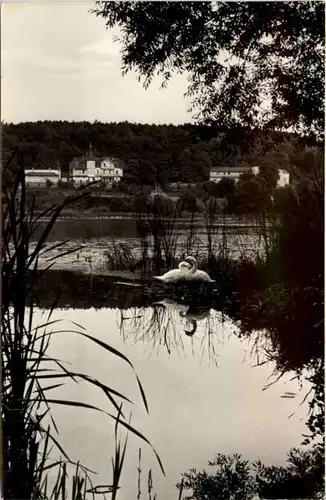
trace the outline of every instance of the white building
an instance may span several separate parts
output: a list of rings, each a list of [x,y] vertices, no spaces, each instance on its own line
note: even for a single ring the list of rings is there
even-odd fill
[[[76,184],[83,184],[94,181],[100,181],[110,184],[119,182],[123,177],[123,162],[117,158],[107,157],[102,158],[96,157],[93,153],[91,143],[89,149],[86,154],[86,155],[73,159],[69,167],[69,175],[71,180]]]
[[[239,179],[240,175],[244,174],[245,173],[253,173],[252,169],[249,167],[213,167],[210,173],[210,181],[218,183],[221,179],[225,178],[234,179],[236,183]]]
[[[279,169],[278,172],[277,188],[278,187],[283,187],[290,184],[290,173],[283,169]]]
[[[59,167],[56,169],[41,169],[37,168],[25,169],[25,179],[26,185],[37,187],[45,187],[49,181],[52,185],[57,185],[61,177],[61,170]]]
[[[290,184],[290,173],[287,171],[283,169],[279,169],[277,170],[278,174],[277,183],[277,187],[283,187]],[[259,166],[256,166],[252,167],[252,172],[254,175],[258,175],[260,172],[260,168]]]
[[[118,182],[122,179],[123,175],[123,171],[122,164],[116,159],[108,157],[104,157],[100,162],[100,166],[102,178],[103,181],[108,182]]]
[[[211,169],[210,176],[210,181],[214,182],[218,182],[224,178],[234,179],[236,183],[239,179],[240,175],[247,173],[251,173],[255,175],[259,175],[260,171],[260,167],[258,166],[247,167],[215,167]],[[290,183],[290,173],[283,169],[278,169],[278,174],[277,187],[284,187]]]

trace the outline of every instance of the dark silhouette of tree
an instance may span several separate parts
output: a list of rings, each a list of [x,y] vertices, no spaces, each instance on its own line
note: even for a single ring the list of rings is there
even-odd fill
[[[209,462],[209,466],[215,469],[214,473],[210,474],[205,471],[200,472],[193,469],[183,475],[183,490],[193,490],[190,495],[182,498],[190,500],[251,500],[259,495],[259,498],[280,499],[280,498],[293,499],[323,498],[324,459],[320,449],[316,448],[307,451],[292,449],[289,452],[286,466],[267,466],[259,462],[250,463],[242,459],[240,455],[227,456],[219,453],[213,462]],[[177,488],[181,488],[180,482]]]
[[[256,176],[252,174],[244,174],[240,176],[236,189],[237,205],[237,210],[239,213],[262,214],[270,209],[272,202],[267,180],[262,177]]]
[[[251,127],[262,124],[283,129],[290,126],[299,130],[323,132],[324,125],[324,4],[320,2],[130,2],[98,1],[93,12],[104,20],[108,28],[116,26],[122,29],[120,40],[122,41],[122,71],[137,70],[146,88],[158,72],[163,78],[163,86],[167,84],[174,72],[187,73],[189,81],[188,94],[192,99],[192,110],[197,110],[196,117],[221,124],[226,128],[240,123]]]
[[[235,134],[228,136],[220,132],[211,137],[211,132],[205,136],[204,130],[209,131],[210,127],[202,127],[198,136],[196,125],[187,124],[178,126],[170,125],[156,125],[123,123],[78,122],[45,121],[32,123],[4,124],[2,140],[4,162],[17,147],[24,156],[25,167],[55,168],[58,162],[63,173],[68,173],[71,160],[75,157],[84,155],[88,149],[90,140],[97,156],[111,156],[119,159],[125,163],[124,183],[130,183],[153,185],[158,183],[164,186],[172,182],[200,183],[208,180],[211,167],[220,165],[232,167],[247,162],[255,165],[260,158],[263,167],[264,157],[275,143],[285,138],[261,131],[254,136],[252,149],[250,149],[245,135]],[[265,171],[269,175],[273,169],[273,162],[267,161]],[[301,170],[308,170],[308,158],[305,165],[301,162]],[[10,166],[12,173],[17,166],[14,160]],[[255,146],[257,148],[256,158],[252,150]],[[258,143],[264,145],[259,149],[254,145]],[[305,147],[305,142],[299,148]],[[292,136],[288,134],[289,141]]]
[[[209,189],[209,192],[211,196],[219,198],[222,198],[234,195],[235,191],[235,183],[234,179],[228,178],[223,178],[217,183],[213,183]]]
[[[179,200],[179,205],[181,210],[185,210],[191,212],[195,212],[197,209],[197,200],[196,196],[192,191],[188,189],[181,196]]]

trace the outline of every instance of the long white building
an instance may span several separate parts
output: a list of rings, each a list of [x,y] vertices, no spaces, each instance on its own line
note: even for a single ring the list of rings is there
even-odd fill
[[[25,179],[26,185],[38,187],[45,187],[49,182],[56,186],[61,178],[61,170],[58,166],[56,169],[51,169],[29,168],[25,169]]]
[[[255,175],[259,175],[260,171],[260,167],[258,166],[248,167],[245,166],[241,167],[212,167],[210,174],[210,181],[218,183],[221,179],[226,178],[232,179],[236,182],[238,181],[240,176],[245,173],[251,173]],[[284,187],[290,183],[290,173],[283,169],[278,169],[278,174],[277,187]]]
[[[120,182],[123,177],[123,163],[121,160],[111,157],[98,157],[93,154],[92,146],[91,143],[89,149],[84,156],[78,157],[73,159],[69,166],[69,178],[76,184],[83,184],[94,181],[102,181],[109,185],[113,183]]]
[[[214,167],[211,169],[210,176],[210,181],[218,183],[221,179],[226,178],[233,179],[236,183],[241,175],[245,173],[253,173],[253,170],[249,167]]]

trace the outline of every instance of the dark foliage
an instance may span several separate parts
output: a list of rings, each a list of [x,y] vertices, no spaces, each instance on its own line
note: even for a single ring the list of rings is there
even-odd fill
[[[257,150],[256,143],[260,144],[257,155],[261,155],[286,138],[290,140],[297,136],[258,130],[249,132],[240,127],[237,134],[234,130],[228,135],[226,127],[218,128],[185,124],[181,126],[169,125],[152,125],[123,122],[117,123],[49,121],[13,124],[3,124],[2,135],[3,158],[5,162],[17,147],[24,155],[26,168],[53,168],[59,165],[63,173],[68,173],[70,163],[73,158],[84,154],[92,142],[94,152],[99,156],[106,155],[118,158],[125,164],[123,185],[118,188],[128,193],[133,184],[152,187],[158,183],[165,187],[169,182],[203,183],[208,180],[211,167],[222,166],[233,167],[252,157],[252,150]],[[18,169],[16,158],[3,175],[3,185],[11,186]],[[308,139],[303,139],[302,147],[308,143]]]
[[[218,454],[213,462],[209,462],[209,466],[215,468],[215,474],[210,474],[205,471],[200,472],[193,469],[183,475],[182,485],[178,485],[179,489],[193,491],[190,495],[182,498],[190,500],[250,500],[257,497],[264,499],[278,499],[282,498],[293,499],[323,498],[323,486],[324,464],[320,450],[315,448],[309,451],[302,451],[295,449],[290,450],[286,466],[266,466],[259,462],[251,464],[247,461],[243,460],[240,455],[228,456]]]
[[[157,73],[161,74],[165,86],[174,72],[188,74],[189,83],[188,94],[193,100],[192,111],[198,111],[197,117],[208,121],[212,121],[227,128],[240,124],[254,126],[263,124],[281,128],[292,126],[307,131],[316,130],[324,132],[324,4],[320,2],[110,2],[98,1],[94,13],[104,19],[107,27],[121,27],[122,55],[122,68],[124,75],[128,70],[135,69],[147,88]],[[261,107],[269,102],[266,112]]]
[[[146,125],[124,122],[120,123],[58,122],[45,121],[32,123],[3,124],[3,152],[5,160],[18,146],[25,158],[25,168],[55,168],[58,162],[63,172],[68,172],[69,164],[74,157],[85,154],[91,141],[95,152],[98,156],[107,155],[121,159],[125,163],[124,182],[129,185],[133,183],[152,186],[157,183],[163,183],[178,181],[196,182],[208,180],[212,162],[216,163],[216,156],[213,149],[206,142],[194,137],[194,126],[188,125],[181,126],[167,125]],[[14,160],[10,169],[3,180],[8,186],[12,181],[18,168]],[[230,147],[228,153],[228,161],[232,165],[234,155]],[[223,162],[223,158],[219,158],[219,162]]]

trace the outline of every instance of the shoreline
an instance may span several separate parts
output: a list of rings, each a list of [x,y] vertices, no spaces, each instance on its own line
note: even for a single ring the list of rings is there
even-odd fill
[[[63,211],[57,221],[59,223],[63,221],[78,220],[90,221],[95,220],[129,220],[134,221],[141,220],[145,222],[149,219],[148,214],[143,214],[119,212],[112,212],[105,214],[88,213],[76,211],[66,213]],[[228,227],[248,227],[249,224],[252,224],[254,219],[246,217],[236,216],[229,215],[231,216],[218,217],[214,220],[214,224],[219,224]],[[166,217],[166,221],[174,220],[177,223],[189,223],[193,222],[205,225],[205,216],[197,216],[192,219],[190,214],[184,214],[186,215],[175,218],[171,217]],[[52,219],[50,217],[42,217],[38,220],[46,222]],[[42,214],[42,211],[35,211],[34,215],[38,217]]]

